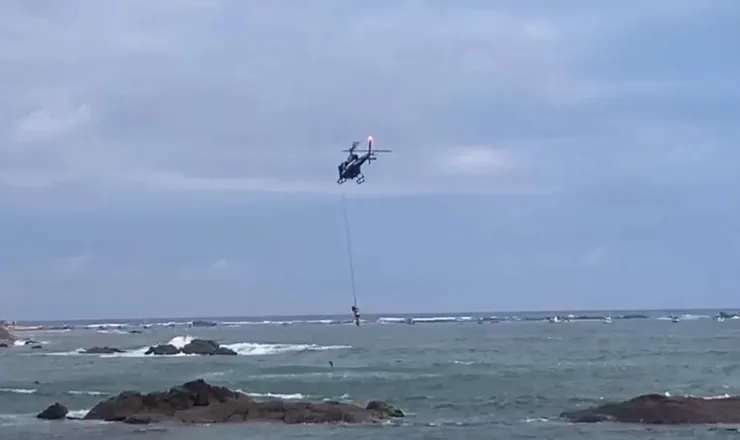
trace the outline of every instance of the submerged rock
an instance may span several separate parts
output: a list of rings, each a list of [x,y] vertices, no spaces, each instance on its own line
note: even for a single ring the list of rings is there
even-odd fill
[[[83,353],[86,354],[107,354],[124,353],[124,351],[113,347],[106,346],[100,347],[96,346],[84,350]]]
[[[51,405],[44,410],[35,417],[46,420],[58,420],[65,419],[69,411],[66,407],[57,402]]]
[[[145,353],[147,355],[175,355],[180,353],[180,349],[172,344],[161,344],[154,346],[150,347]]]
[[[592,423],[606,421],[625,423],[664,424],[740,424],[740,396],[721,398],[681,397],[669,397],[658,394],[646,394],[623,402],[603,404],[592,408],[561,413],[561,417],[576,423]]]
[[[242,393],[233,391],[227,388],[208,384],[202,378],[173,388],[165,392],[154,392],[146,394],[132,391],[125,391],[116,396],[100,402],[85,415],[84,419],[89,420],[116,421],[132,424],[145,424],[161,422],[176,422],[188,424],[235,423],[246,422],[275,422],[292,424],[315,423],[377,423],[382,421],[404,416],[403,412],[382,401],[374,401],[363,407],[351,404],[335,402],[316,403],[303,401],[294,401],[288,402],[277,399],[259,402]]]

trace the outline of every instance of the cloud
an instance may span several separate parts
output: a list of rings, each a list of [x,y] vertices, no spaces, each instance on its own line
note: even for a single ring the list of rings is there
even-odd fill
[[[180,279],[188,281],[244,281],[248,279],[249,272],[247,264],[233,259],[224,258],[220,258],[215,261],[204,264],[188,264],[180,267],[177,272]]]
[[[582,264],[585,266],[594,267],[606,263],[606,261],[609,257],[610,253],[609,247],[605,245],[601,245],[593,248],[586,252],[582,259]]]
[[[58,259],[52,263],[50,270],[52,275],[71,276],[78,276],[87,273],[92,269],[96,259],[92,253],[86,252],[76,255]]]
[[[490,173],[504,171],[509,167],[516,163],[505,151],[482,147],[464,147],[454,149],[442,162],[442,166],[451,172],[476,174],[477,173]]]
[[[576,119],[590,106],[615,96],[643,96],[656,90],[642,81],[600,79],[581,67],[581,61],[599,47],[588,42],[574,24],[587,27],[597,18],[590,9],[572,19],[545,8],[527,10],[513,5],[460,5],[453,7],[406,1],[359,7],[328,1],[297,6],[288,11],[278,4],[252,5],[227,1],[164,1],[154,8],[148,2],[134,1],[115,6],[73,0],[65,9],[48,3],[29,6],[14,2],[3,16],[16,38],[0,48],[12,68],[3,73],[4,97],[1,113],[14,123],[1,154],[0,182],[17,190],[75,182],[118,187],[130,192],[157,191],[335,194],[335,164],[342,159],[339,148],[371,132],[382,146],[397,150],[368,169],[368,184],[388,187],[379,194],[431,192],[470,191],[548,193],[564,183],[543,178],[536,164],[543,159],[519,148],[497,153],[480,149],[451,154],[456,145],[494,145],[541,140],[542,127],[551,123],[531,120],[564,114]],[[502,161],[515,161],[521,156],[529,157],[527,169],[502,166]],[[450,170],[467,171],[466,181],[448,174]],[[44,142],[44,150],[23,148],[23,144]],[[612,32],[608,28],[601,33],[602,41]],[[447,168],[433,165],[446,160]]]
[[[694,289],[711,295],[704,282],[725,293],[737,284],[728,262],[737,261],[737,193],[740,189],[739,58],[732,56],[740,5],[735,1],[668,0],[600,3],[585,0],[429,2],[416,0],[264,2],[229,0],[179,0],[107,2],[68,0],[63,3],[6,0],[0,8],[0,170],[0,280],[8,291],[39,292],[39,304],[62,287],[84,305],[100,291],[120,292],[110,310],[123,311],[135,290],[143,301],[155,296],[162,310],[171,311],[165,292],[187,292],[194,301],[215,286],[228,313],[232,307],[228,292],[261,288],[265,299],[242,306],[278,310],[305,289],[301,307],[334,307],[346,287],[343,254],[340,196],[360,198],[350,208],[358,255],[376,305],[395,307],[403,296],[423,290],[441,302],[455,290],[455,305],[476,307],[519,299],[527,305],[538,299],[563,305],[559,295],[591,302],[594,290],[614,290],[603,298],[622,298],[623,292],[650,288],[656,292]],[[373,134],[378,148],[393,149],[365,168],[366,183],[336,185],[337,164],[345,157],[342,148]],[[480,289],[493,285],[515,294],[502,297]]]
[[[74,108],[67,108],[57,109],[43,108],[37,109],[19,118],[16,122],[16,138],[21,144],[29,142],[48,140],[46,141],[62,140],[64,136],[72,134],[91,121],[92,116],[90,108],[85,103]]]

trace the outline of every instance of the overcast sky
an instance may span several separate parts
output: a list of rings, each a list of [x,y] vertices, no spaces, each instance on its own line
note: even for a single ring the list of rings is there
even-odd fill
[[[600,2],[591,0],[345,1],[158,0],[95,1],[5,0],[0,5],[0,286],[2,318],[6,319],[327,313],[347,313],[352,301],[342,219],[342,194],[346,195],[352,231],[359,301],[365,313],[590,308],[651,308],[740,306],[740,126],[740,57],[736,52],[740,4],[735,0],[672,0]],[[335,184],[341,149],[372,134],[377,148],[394,149],[365,169],[366,184]]]

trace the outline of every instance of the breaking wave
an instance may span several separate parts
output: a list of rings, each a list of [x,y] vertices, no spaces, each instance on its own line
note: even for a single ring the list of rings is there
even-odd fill
[[[39,393],[39,390],[35,388],[0,388],[0,394],[4,393],[11,394],[35,394]],[[94,396],[106,396],[110,393],[99,391],[92,391],[70,390],[65,393],[71,395]]]

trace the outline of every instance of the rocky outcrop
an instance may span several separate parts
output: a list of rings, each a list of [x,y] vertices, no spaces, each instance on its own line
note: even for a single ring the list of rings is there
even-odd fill
[[[332,401],[319,403],[300,401],[287,402],[279,399],[256,401],[245,394],[222,387],[209,384],[200,378],[164,392],[154,392],[146,394],[132,391],[125,391],[116,396],[100,402],[85,415],[84,420],[116,421],[131,424],[145,424],[161,422],[174,422],[188,424],[237,423],[250,422],[274,422],[291,424],[316,423],[375,423],[404,416],[403,412],[382,401],[372,401],[365,407]]]
[[[57,402],[51,405],[44,410],[35,417],[46,420],[58,420],[65,419],[69,413],[68,409],[64,406]]]
[[[603,404],[592,408],[561,413],[561,417],[576,423],[590,423],[607,421],[625,423],[662,424],[740,424],[740,396],[707,399],[699,397],[668,397],[657,394],[646,394],[623,402]]]
[[[160,344],[155,346],[150,347],[145,353],[147,355],[175,355],[180,353],[180,349],[174,345],[168,344]]]
[[[170,344],[162,344],[150,347],[145,354],[150,355],[174,355],[182,353],[185,354],[212,355],[236,355],[237,353],[227,347],[224,347],[212,340],[200,339],[193,339],[192,341],[181,348],[181,349]]]
[[[15,335],[12,334],[8,328],[3,325],[0,325],[0,341],[15,341],[16,339]]]
[[[85,354],[109,354],[124,353],[124,351],[113,347],[106,346],[100,347],[96,346],[84,350],[82,353]]]

